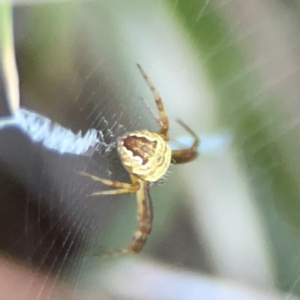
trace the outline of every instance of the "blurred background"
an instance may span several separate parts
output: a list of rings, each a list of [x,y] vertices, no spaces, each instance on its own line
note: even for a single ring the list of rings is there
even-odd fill
[[[121,249],[129,243],[136,225],[135,195],[89,197],[91,193],[106,187],[77,174],[82,170],[103,178],[129,182],[129,177],[121,164],[116,151],[98,151],[91,156],[60,154],[31,141],[30,137],[16,127],[0,129],[0,279],[1,294],[6,299],[296,299],[300,294],[300,91],[299,79],[300,71],[300,7],[297,1],[287,0],[244,1],[232,0],[181,0],[43,1],[24,1],[0,4],[0,31],[2,35],[2,49],[0,91],[0,122],[11,115],[12,98],[7,88],[7,79],[12,82],[12,76],[4,65],[4,38],[12,28],[9,19],[13,22],[15,52],[20,86],[20,106],[44,116],[76,133],[94,128],[102,132],[108,144],[125,132],[144,129],[156,131],[157,125],[148,106],[156,111],[153,97],[135,64],[142,65],[162,97],[171,124],[170,135],[178,148],[183,146],[176,141],[187,134],[175,121],[180,118],[203,138],[198,159],[186,165],[170,166],[171,174],[162,185],[154,185],[151,190],[154,207],[154,223],[153,230],[142,253],[135,256],[107,257],[103,254],[112,249]],[[209,140],[216,146],[209,147]]]

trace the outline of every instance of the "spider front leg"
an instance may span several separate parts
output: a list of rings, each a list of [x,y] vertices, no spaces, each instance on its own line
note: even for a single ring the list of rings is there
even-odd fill
[[[159,94],[148,76],[142,67],[138,64],[137,65],[141,73],[152,92],[154,96],[157,107],[159,111],[159,117],[154,116],[156,119],[160,127],[160,129],[158,133],[163,137],[165,141],[169,140],[168,132],[169,128],[169,121],[167,116],[165,112],[164,106],[161,98]]]
[[[136,193],[136,194],[138,227],[136,229],[133,237],[129,245],[124,249],[120,251],[114,251],[112,255],[124,254],[129,253],[139,253],[143,248],[152,229],[152,222],[153,218],[152,203],[151,197],[149,193],[149,182],[143,181],[139,179],[133,175],[131,175],[132,184],[131,184],[103,179],[82,171],[78,171],[80,175],[88,177],[95,181],[98,181],[106,185],[115,187],[118,189],[92,193],[91,196],[100,195],[108,195],[126,193]]]
[[[198,155],[198,148],[200,143],[200,139],[198,137],[192,130],[192,129],[187,126],[183,121],[179,120],[178,121],[178,122],[185,130],[191,134],[194,139],[194,141],[191,147],[183,149],[176,150],[172,150],[172,161],[177,164],[182,163],[186,163],[191,161],[195,159]]]
[[[135,182],[130,184],[121,182],[104,179],[95,176],[85,172],[81,171],[77,172],[83,176],[89,177],[90,178],[95,181],[98,181],[108,186],[112,186],[118,189],[104,191],[96,192],[92,193],[91,196],[104,195],[110,195],[126,193],[134,193],[138,191],[140,187],[139,182]]]
[[[137,212],[137,216],[138,224],[133,237],[130,243],[126,248],[121,251],[122,254],[129,253],[135,254],[140,252],[143,248],[152,229],[153,214],[152,201],[149,191],[149,182],[143,181],[132,177],[133,182],[136,180],[140,183],[140,189],[136,192]]]

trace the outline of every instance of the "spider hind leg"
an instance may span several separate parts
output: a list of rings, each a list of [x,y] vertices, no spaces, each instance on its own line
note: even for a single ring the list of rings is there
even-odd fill
[[[169,140],[168,132],[169,128],[169,121],[165,111],[163,103],[161,98],[159,94],[154,86],[152,82],[142,67],[138,64],[137,65],[140,71],[151,91],[155,99],[156,105],[158,109],[159,113],[159,117],[157,117],[153,114],[160,128],[161,129],[157,132],[164,138],[165,142]]]
[[[198,148],[200,143],[200,139],[199,138],[192,130],[192,129],[181,120],[178,120],[178,123],[189,133],[190,133],[194,140],[193,144],[188,148],[181,149],[177,150],[172,150],[172,161],[176,164],[189,162],[195,159],[198,155]]]

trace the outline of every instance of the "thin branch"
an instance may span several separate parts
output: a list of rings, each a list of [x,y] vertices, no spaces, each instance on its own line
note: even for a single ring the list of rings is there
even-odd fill
[[[13,9],[11,3],[8,2],[0,4],[0,60],[2,68],[3,79],[8,102],[11,113],[14,114],[18,111],[20,104],[19,80],[17,68],[16,64],[14,43],[13,28]]]

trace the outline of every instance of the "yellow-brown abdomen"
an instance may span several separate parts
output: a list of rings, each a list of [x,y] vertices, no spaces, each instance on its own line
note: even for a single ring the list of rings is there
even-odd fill
[[[172,152],[169,146],[159,134],[146,131],[137,131],[126,134],[118,139],[118,151],[123,165],[128,172],[145,181],[154,182],[161,178],[166,172],[170,165]]]

